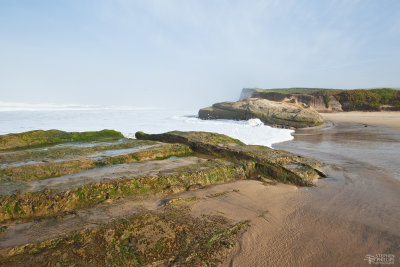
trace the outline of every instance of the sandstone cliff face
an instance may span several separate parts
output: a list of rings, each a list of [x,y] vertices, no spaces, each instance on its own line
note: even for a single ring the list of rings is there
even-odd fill
[[[361,89],[335,89],[313,88],[281,88],[271,89],[249,88],[244,88],[241,93],[240,100],[253,97],[254,98],[262,98],[274,101],[293,102],[293,103],[304,104],[313,107],[317,112],[322,112],[360,111],[372,111],[389,110],[393,111],[400,110],[400,90],[391,88]]]
[[[223,119],[246,120],[254,118],[258,118],[266,124],[286,128],[301,128],[319,125],[323,123],[323,119],[313,108],[304,106],[294,103],[287,103],[270,101],[266,99],[256,98],[248,98],[244,100],[236,102],[227,102],[217,103],[210,107],[204,108],[199,111],[199,117],[202,119]]]
[[[289,102],[301,104],[304,104],[313,108],[318,112],[338,112],[343,111],[342,106],[337,99],[333,96],[318,96],[306,94],[285,94],[270,92],[272,93],[267,93],[254,91],[249,95],[255,98],[261,98],[270,100],[274,101]],[[247,94],[241,94],[244,96],[251,92],[246,90]]]

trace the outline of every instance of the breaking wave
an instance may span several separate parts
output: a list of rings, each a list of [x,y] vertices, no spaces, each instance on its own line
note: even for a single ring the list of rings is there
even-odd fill
[[[38,129],[48,130],[49,129],[58,129],[66,131],[90,131],[106,129],[114,129],[121,132],[127,137],[133,138],[136,131],[141,131],[149,133],[159,133],[176,130],[185,131],[201,131],[221,133],[240,140],[247,144],[271,146],[275,143],[286,141],[293,139],[291,134],[293,130],[273,128],[264,124],[258,119],[251,119],[247,121],[219,120],[201,120],[196,116],[197,110],[163,109],[129,106],[104,106],[60,105],[34,105],[15,103],[10,103],[0,102],[0,134],[21,132]]]

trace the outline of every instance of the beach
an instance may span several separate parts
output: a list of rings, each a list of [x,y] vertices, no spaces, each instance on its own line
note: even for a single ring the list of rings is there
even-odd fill
[[[10,221],[5,223],[7,231],[0,236],[0,251],[15,246],[22,246],[27,243],[43,242],[84,229],[92,231],[101,225],[109,225],[112,221],[136,217],[144,211],[148,214],[167,214],[172,207],[179,209],[187,205],[189,209],[183,210],[190,220],[198,222],[205,218],[222,218],[233,227],[225,231],[241,226],[243,230],[232,235],[228,243],[221,240],[221,244],[229,247],[218,251],[222,266],[366,266],[368,258],[377,254],[394,255],[396,261],[400,254],[400,205],[400,169],[397,163],[400,156],[400,131],[395,128],[376,124],[379,115],[382,122],[387,122],[399,113],[367,113],[363,116],[352,113],[329,114],[329,120],[322,126],[295,130],[294,140],[273,144],[274,149],[288,151],[323,164],[321,170],[327,174],[326,178],[314,180],[315,186],[301,187],[263,178],[257,178],[241,180],[228,179],[224,182],[188,190],[164,196],[156,194],[147,199],[118,198],[56,217],[50,217],[30,222]],[[143,175],[144,171],[155,172],[164,172],[172,168],[180,168],[191,165],[203,172],[208,172],[201,166],[210,164],[209,157],[201,158],[192,157],[177,157],[140,163],[128,165],[112,166],[46,180],[26,182],[31,191],[39,190],[45,183],[47,188],[58,189],[84,183],[87,178],[96,179],[106,176],[110,178],[130,172],[133,176],[136,170]],[[136,148],[138,140],[125,140],[124,143],[115,143],[116,153],[141,153],[141,150],[152,149],[152,143]],[[83,152],[92,153],[103,148],[77,146]],[[181,215],[169,218],[177,221],[173,225],[186,224],[186,220],[180,221]],[[48,152],[54,153],[64,147],[59,145]],[[147,231],[147,235],[159,236],[156,228],[155,232]],[[111,156],[110,151],[102,153],[97,152],[97,157],[102,155]],[[99,146],[112,144],[98,142]],[[352,122],[343,122],[344,117]]]
[[[221,134],[202,132],[173,132],[161,134],[149,134],[137,132],[134,139],[123,138],[122,132],[107,130],[95,132],[65,132],[57,130],[45,131],[40,130],[24,133],[1,136],[2,149],[1,158],[2,163],[0,201],[0,263],[4,265],[11,264],[24,264],[28,259],[33,267],[47,263],[56,264],[66,260],[98,266],[108,262],[120,266],[127,262],[138,264],[183,263],[202,267],[205,263],[220,264],[237,242],[239,235],[252,224],[268,219],[269,214],[280,214],[278,209],[291,197],[285,193],[297,192],[300,186],[310,187],[317,178],[323,176],[321,162],[261,146],[249,146],[240,141]],[[116,233],[109,237],[109,231]],[[62,252],[62,258],[55,257]],[[133,255],[129,250],[137,250]],[[40,246],[42,252],[36,252]]]
[[[352,113],[326,114],[325,118],[330,120],[322,128],[297,130],[292,141],[277,144],[273,147],[320,160],[327,164],[326,171],[329,176],[325,179],[320,179],[313,188],[300,188],[285,195],[284,201],[273,202],[275,210],[270,212],[264,221],[255,222],[241,238],[238,245],[231,254],[229,259],[225,262],[225,266],[246,266],[367,266],[367,255],[386,254],[395,256],[395,261],[400,255],[400,206],[400,171],[397,163],[400,156],[400,131],[375,124],[386,123],[399,114],[390,112],[378,113]],[[341,122],[346,119],[353,122]]]
[[[400,76],[398,72],[400,32],[400,1],[267,1],[61,1],[0,1],[1,32],[0,125],[0,266],[221,266],[225,267],[292,266],[400,266]]]
[[[351,112],[329,113],[321,113],[321,114],[325,120],[339,122],[349,122],[369,124],[376,125],[380,125],[394,128],[400,130],[400,112],[394,111],[369,112],[356,111]]]

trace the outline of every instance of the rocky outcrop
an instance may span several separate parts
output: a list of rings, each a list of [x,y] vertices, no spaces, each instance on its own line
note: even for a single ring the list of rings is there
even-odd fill
[[[112,130],[108,130],[106,129],[101,131],[79,132],[68,132],[57,130],[46,130],[48,131],[38,130],[14,134],[0,135],[0,151],[4,151],[16,149],[35,147],[58,144],[62,143],[71,142],[99,141],[112,140],[120,139],[124,137],[122,133]]]
[[[289,103],[277,102],[259,98],[250,98],[236,102],[227,102],[217,103],[210,107],[200,109],[199,116],[202,119],[223,119],[246,120],[254,118],[258,118],[266,124],[277,127],[290,128],[301,128],[320,125],[323,123],[323,119],[313,108],[293,103]]]
[[[137,132],[135,137],[141,140],[127,140],[110,142],[107,146],[88,147],[82,146],[71,148],[74,144],[69,144],[60,151],[60,145],[42,148],[3,152],[0,158],[0,164],[18,164],[4,168],[0,172],[0,222],[16,219],[32,219],[69,213],[77,209],[92,207],[102,202],[121,198],[140,199],[157,195],[165,195],[185,191],[191,188],[201,187],[213,184],[244,179],[258,179],[264,177],[301,186],[312,186],[312,180],[324,175],[317,169],[319,163],[284,151],[275,150],[262,146],[249,146],[236,139],[221,134],[202,132],[173,132],[153,135]],[[26,164],[26,160],[34,160],[38,164]],[[180,162],[170,157],[179,157]],[[117,156],[109,151],[118,152]],[[78,153],[80,158],[75,158]]]
[[[169,143],[180,143],[188,146],[195,152],[227,159],[236,162],[236,161],[247,162],[246,164],[250,177],[261,175],[287,183],[303,186],[312,185],[312,180],[321,177],[327,177],[324,173],[318,169],[321,163],[280,150],[276,150],[263,146],[245,145],[238,140],[220,134],[201,132],[186,132],[175,131],[162,134],[146,134],[142,132],[136,132],[136,139],[159,141]]]
[[[320,162],[280,150],[276,150],[263,146],[247,145],[238,140],[216,133],[175,131],[161,134],[136,133],[136,139],[120,139],[94,143],[90,140],[32,148],[27,142],[25,147],[16,146],[0,154],[0,166],[5,166],[0,174],[0,266],[62,266],[66,265],[101,266],[187,266],[218,265],[232,247],[237,237],[247,225],[246,220],[233,224],[220,215],[191,216],[190,203],[240,192],[238,188],[221,192],[211,190],[212,194],[183,196],[175,194],[203,188],[207,190],[206,186],[248,179],[262,181],[264,185],[280,182],[303,186],[312,186],[314,179],[327,176],[319,168]],[[146,210],[146,206],[154,206],[153,211]],[[143,205],[143,200],[153,203]],[[47,142],[53,144],[51,137]]]
[[[0,266],[6,266],[215,266],[219,265],[232,249],[243,230],[250,226],[248,221],[242,221],[234,224],[221,215],[205,216],[193,216],[189,206],[169,205],[159,212],[151,211],[143,209],[133,216],[126,216],[95,227],[86,227],[76,232],[39,242],[31,242],[26,244],[0,249]],[[36,223],[45,224],[42,220]],[[60,218],[51,220],[58,222]]]

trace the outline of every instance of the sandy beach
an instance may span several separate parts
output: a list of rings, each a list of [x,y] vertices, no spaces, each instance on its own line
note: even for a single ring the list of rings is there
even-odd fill
[[[325,117],[333,121],[321,128],[295,131],[294,140],[275,145],[275,149],[284,149],[302,155],[319,159],[327,164],[328,178],[319,180],[315,188],[302,188],[283,195],[265,219],[261,221],[252,221],[252,225],[242,237],[224,265],[229,266],[367,266],[366,256],[380,254],[395,255],[396,263],[400,255],[400,233],[399,229],[400,219],[400,170],[396,162],[400,155],[400,132],[391,128],[374,125],[388,122],[399,113],[367,113],[357,117],[357,113],[329,114]],[[340,122],[343,118],[353,122]]]
[[[396,111],[374,112],[368,112],[355,111],[351,112],[329,113],[321,113],[324,119],[324,120],[340,122],[351,122],[367,124],[388,126],[400,130],[400,112]]]
[[[400,254],[400,189],[400,168],[398,162],[400,155],[400,130],[381,125],[377,122],[388,122],[399,113],[366,113],[364,117],[353,113],[329,114],[325,126],[298,130],[294,134],[294,140],[273,145],[275,149],[281,149],[326,163],[323,169],[329,177],[315,181],[316,187],[299,187],[274,181],[266,182],[251,180],[243,180],[214,185],[165,197],[139,201],[123,199],[80,210],[75,213],[55,218],[45,218],[38,222],[16,223],[11,221],[6,224],[8,231],[0,237],[0,248],[22,245],[28,242],[39,242],[84,228],[90,228],[135,214],[144,208],[152,212],[164,210],[173,201],[196,199],[190,206],[192,216],[199,218],[209,215],[223,216],[233,223],[249,222],[249,226],[240,236],[238,242],[229,253],[222,266],[367,266],[366,255],[386,254],[395,256],[396,264]],[[177,158],[173,160],[178,164],[182,160]],[[155,160],[154,164],[161,164]]]

